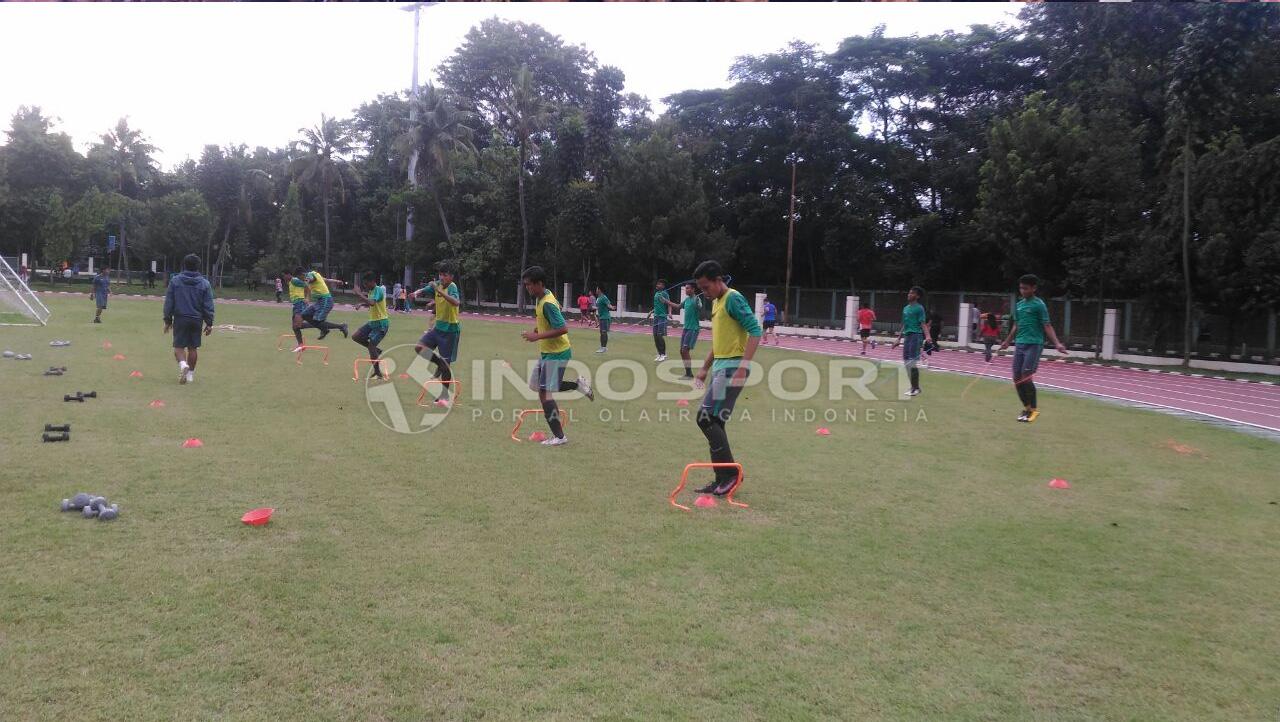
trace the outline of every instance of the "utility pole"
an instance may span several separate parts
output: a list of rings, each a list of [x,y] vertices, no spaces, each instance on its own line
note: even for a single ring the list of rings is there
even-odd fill
[[[790,323],[789,307],[790,297],[790,284],[792,273],[792,260],[794,240],[795,214],[795,197],[798,157],[794,154],[790,157],[792,168],[788,238],[787,245],[787,255],[784,294],[784,299],[783,321]]]
[[[421,9],[438,4],[435,2],[416,2],[400,8],[405,11],[412,11],[414,19],[413,59],[410,114],[409,118],[411,127],[417,119],[417,108],[419,96],[418,70],[419,62],[419,30]],[[407,207],[405,233],[406,255],[410,252],[414,236],[414,209],[411,202]],[[408,165],[408,180],[411,187],[416,190],[419,185],[416,173],[419,153],[416,147],[412,150]],[[413,266],[406,260],[403,283],[406,288],[413,285]]]

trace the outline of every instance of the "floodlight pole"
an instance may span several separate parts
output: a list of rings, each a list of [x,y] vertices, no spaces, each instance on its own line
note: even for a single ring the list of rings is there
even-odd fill
[[[424,8],[436,5],[436,2],[416,2],[400,8],[405,11],[412,11],[414,19],[413,59],[410,114],[409,118],[411,127],[417,119],[417,108],[419,96],[418,70],[419,62],[419,39],[420,11]],[[413,202],[407,208],[405,233],[406,255],[410,252],[414,236],[414,213]],[[411,187],[416,190],[419,184],[416,174],[419,152],[415,146],[411,152],[408,164],[408,180]],[[406,260],[403,283],[406,288],[411,287],[413,280],[413,265]]]
[[[792,272],[792,258],[794,239],[795,213],[795,193],[798,156],[791,156],[792,170],[790,204],[786,270],[784,294],[784,301],[783,320],[787,323],[791,323],[789,312],[790,292],[790,284]]]

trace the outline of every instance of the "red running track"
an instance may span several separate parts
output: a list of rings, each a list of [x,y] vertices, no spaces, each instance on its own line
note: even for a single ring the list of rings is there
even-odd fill
[[[1261,383],[1193,376],[1130,368],[1066,362],[1055,351],[1047,350],[1035,376],[1035,384],[1113,400],[1168,409],[1280,433],[1280,386]],[[943,371],[1011,380],[1012,353],[995,356],[989,364],[980,353],[944,349],[928,358],[928,371]],[[781,336],[778,348],[845,357],[860,357],[861,343],[840,340]],[[877,349],[869,350],[867,358],[901,364],[901,351],[881,342]],[[610,331],[633,334],[649,334],[648,327],[621,323]],[[529,323],[526,319],[485,314],[467,314],[490,320]],[[573,328],[594,333],[591,329],[574,324]],[[711,335],[704,329],[699,339],[708,339]]]
[[[1065,362],[1053,350],[1045,352],[1035,378],[1038,385],[1124,402],[1140,404],[1187,413],[1280,433],[1280,385],[1232,380],[1129,368]],[[988,364],[979,353],[943,349],[930,357],[928,371],[951,372],[1011,380],[1011,355],[998,355]],[[861,342],[783,336],[779,348],[846,357],[860,356]],[[895,363],[901,363],[901,351],[881,342],[878,348],[869,351],[868,358]],[[527,325],[531,319],[505,315],[467,312],[465,317]],[[648,326],[622,323],[613,326],[613,333],[649,334]],[[225,299],[218,302],[271,307],[284,305],[268,301],[242,301]],[[115,297],[161,300],[158,296],[131,296],[122,294]],[[574,323],[571,327],[594,335],[594,330]],[[711,335],[705,329],[699,337],[707,340]]]

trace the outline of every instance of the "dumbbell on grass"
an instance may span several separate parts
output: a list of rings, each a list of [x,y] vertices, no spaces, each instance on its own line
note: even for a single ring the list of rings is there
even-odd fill
[[[101,521],[109,521],[118,517],[119,512],[119,508],[117,504],[112,504],[111,506],[102,508],[98,514],[98,519]]]
[[[86,493],[78,493],[70,499],[63,499],[61,507],[63,511],[78,511],[89,505],[92,500],[92,496]]]
[[[46,424],[43,431],[50,432],[69,432],[71,429],[70,424]]]
[[[54,442],[69,441],[69,433],[65,432],[55,433],[49,433],[47,432],[42,435],[42,440],[45,442]]]
[[[86,399],[82,394],[78,393],[74,395],[68,394],[64,395],[64,402],[82,402]]]

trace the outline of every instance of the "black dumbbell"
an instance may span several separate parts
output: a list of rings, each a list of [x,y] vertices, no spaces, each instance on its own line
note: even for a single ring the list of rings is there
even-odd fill
[[[97,398],[97,391],[91,391],[89,392],[77,392],[77,395],[86,398]]]
[[[44,431],[49,432],[69,432],[71,429],[70,424],[46,424],[44,427]]]
[[[74,401],[79,402],[84,402],[84,396],[80,393],[78,391],[76,395],[68,394],[64,395],[64,402],[70,402]]]
[[[43,375],[48,376],[61,376],[64,374],[64,370],[54,369],[56,368],[51,368],[46,370]]]
[[[45,433],[41,436],[44,442],[52,442],[69,441],[69,433],[65,432],[55,434]]]
[[[72,499],[62,499],[61,511],[77,511],[82,510],[85,506],[89,505],[92,500],[92,496],[84,492],[75,494]]]

